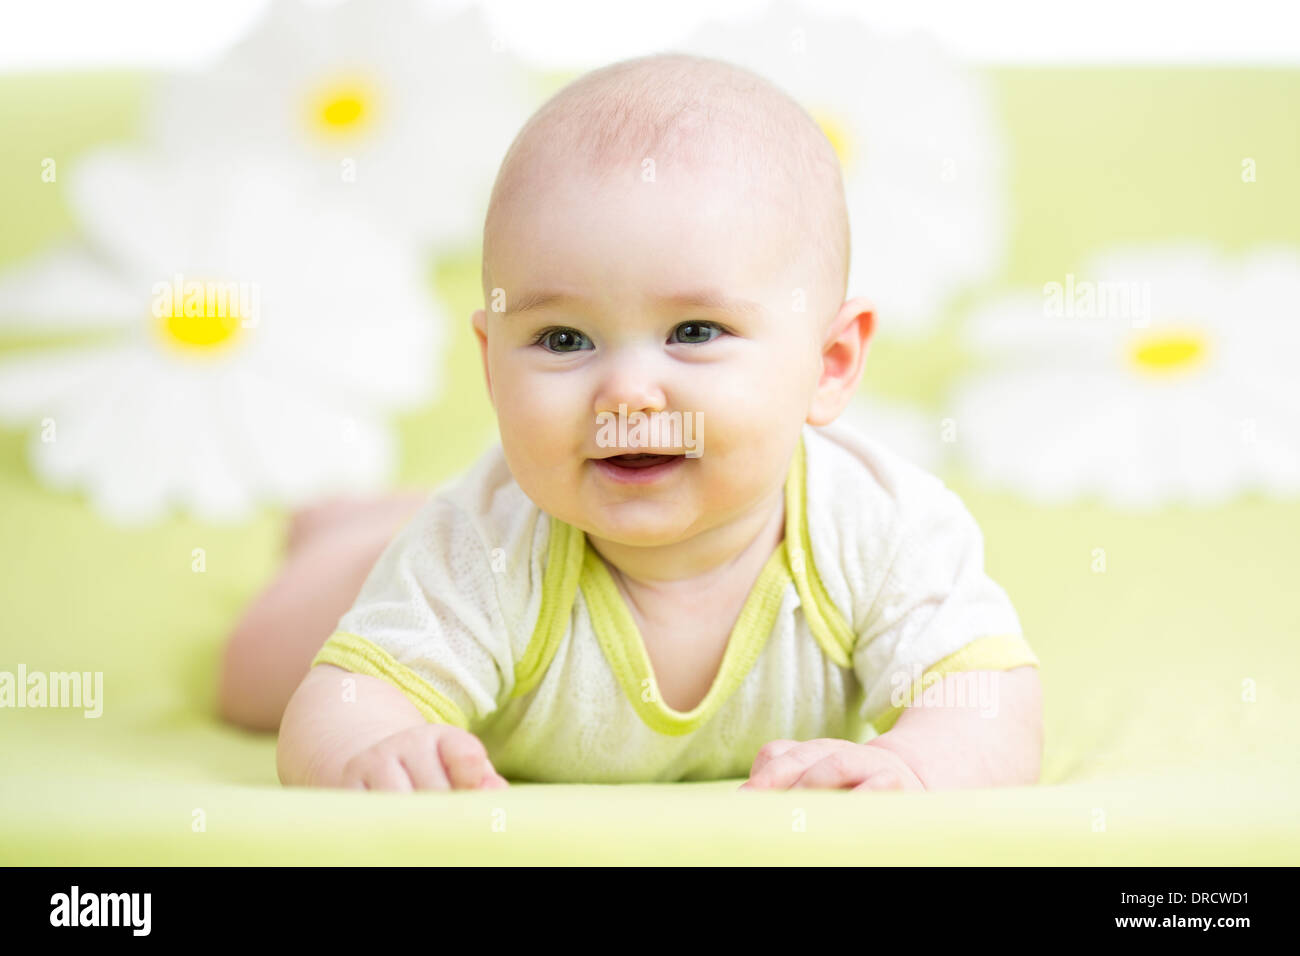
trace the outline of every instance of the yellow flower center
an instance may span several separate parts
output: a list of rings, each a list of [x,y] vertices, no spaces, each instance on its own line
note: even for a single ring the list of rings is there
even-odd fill
[[[1136,338],[1131,345],[1131,359],[1140,371],[1146,374],[1161,377],[1190,371],[1204,361],[1208,348],[1208,343],[1204,335],[1194,330],[1161,330]]]
[[[160,299],[155,299],[155,314],[158,318],[158,331],[164,342],[176,349],[193,355],[222,353],[240,339],[245,318],[256,319],[255,315],[244,316],[254,311],[238,283],[191,282],[168,287]]]
[[[311,110],[316,130],[323,135],[332,138],[355,136],[369,124],[374,111],[375,99],[373,92],[365,82],[357,79],[333,80],[317,89],[312,101]]]
[[[842,167],[849,168],[855,156],[855,149],[852,136],[846,124],[840,121],[838,117],[826,110],[812,110],[811,114],[830,142],[840,161]]]

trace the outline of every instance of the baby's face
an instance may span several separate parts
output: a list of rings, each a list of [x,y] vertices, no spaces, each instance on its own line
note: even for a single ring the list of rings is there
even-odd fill
[[[653,183],[642,180],[639,168],[618,181],[560,175],[514,199],[491,248],[488,311],[474,315],[505,455],[518,484],[541,509],[595,536],[635,547],[673,544],[724,524],[761,505],[780,489],[818,380],[826,304],[816,300],[811,258],[798,256],[788,223],[727,171],[660,171]],[[682,423],[680,439],[663,427],[655,447],[614,446],[621,409],[629,438],[635,437],[636,413],[664,413],[658,424]],[[652,468],[633,468],[611,458],[653,452],[672,456]]]

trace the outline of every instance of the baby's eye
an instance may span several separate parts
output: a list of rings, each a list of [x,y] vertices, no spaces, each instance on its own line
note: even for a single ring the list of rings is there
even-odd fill
[[[561,353],[582,350],[592,347],[589,339],[580,332],[570,328],[554,328],[546,330],[539,334],[534,343],[541,345],[548,350]]]
[[[684,344],[698,344],[710,341],[724,333],[723,327],[715,323],[694,321],[680,324],[673,330],[671,341]]]

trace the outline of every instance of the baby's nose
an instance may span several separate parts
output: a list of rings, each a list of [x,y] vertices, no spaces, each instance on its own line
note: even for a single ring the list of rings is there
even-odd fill
[[[666,410],[667,400],[660,373],[646,356],[630,353],[624,356],[611,357],[604,370],[595,400],[595,411],[618,413],[621,405],[627,412],[636,411],[652,412]]]

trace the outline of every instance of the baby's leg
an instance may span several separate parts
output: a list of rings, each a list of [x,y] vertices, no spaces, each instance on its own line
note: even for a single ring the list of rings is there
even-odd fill
[[[235,724],[254,730],[277,730],[290,697],[309,670],[310,662],[333,631],[340,617],[351,607],[367,575],[392,537],[427,499],[429,491],[407,491],[374,498],[340,499],[297,512],[288,526],[285,562],[275,579],[251,604],[226,645],[220,681],[219,704],[222,718]]]

